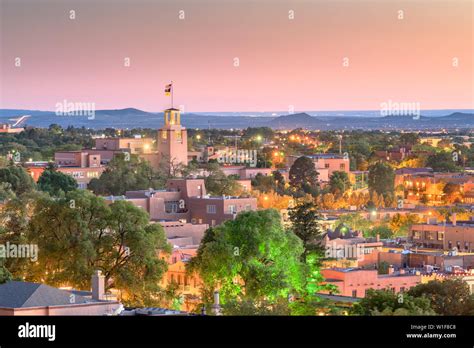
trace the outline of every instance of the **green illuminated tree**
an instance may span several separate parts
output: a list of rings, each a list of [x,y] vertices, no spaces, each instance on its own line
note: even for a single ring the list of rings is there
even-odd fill
[[[304,249],[301,240],[292,233],[286,231],[282,225],[279,213],[273,209],[240,213],[235,220],[230,220],[219,226],[209,229],[201,243],[196,257],[191,260],[188,270],[199,272],[206,287],[211,290],[219,288],[223,304],[232,301],[252,301],[256,303],[277,303],[279,298],[287,298],[290,293],[303,291],[305,281],[304,264],[299,260]]]
[[[370,230],[371,226],[372,226],[371,222],[358,213],[350,213],[348,214],[344,214],[340,216],[339,215],[338,223],[337,227],[344,225],[350,227],[351,230],[356,231],[361,231],[365,233]]]

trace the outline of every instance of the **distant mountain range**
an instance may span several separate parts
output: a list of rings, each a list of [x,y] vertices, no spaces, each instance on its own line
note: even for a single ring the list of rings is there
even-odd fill
[[[319,112],[316,117],[305,113],[277,116],[251,116],[234,113],[230,116],[212,114],[212,115],[188,113],[182,114],[182,124],[188,128],[200,128],[240,129],[250,127],[261,127],[265,126],[277,129],[289,129],[300,128],[325,130],[344,129],[348,130],[359,129],[389,129],[420,130],[457,129],[474,128],[474,112],[454,112],[441,116],[420,116],[418,120],[410,116],[375,116],[373,111],[365,117],[358,111],[357,116],[347,115],[338,116],[331,114],[324,115]],[[0,123],[10,123],[9,119],[25,115],[31,115],[26,124],[32,126],[47,127],[51,124],[58,124],[64,127],[70,126],[103,129],[108,127],[117,128],[160,128],[163,124],[163,113],[152,113],[133,108],[115,110],[97,110],[93,118],[87,115],[67,116],[61,116],[49,111],[43,111],[12,109],[0,109]]]

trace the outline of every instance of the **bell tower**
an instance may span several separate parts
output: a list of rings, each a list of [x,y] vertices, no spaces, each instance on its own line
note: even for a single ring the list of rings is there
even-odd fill
[[[164,112],[164,124],[165,126],[172,125],[180,125],[180,111],[179,109],[169,108],[171,109],[166,109]]]
[[[172,108],[164,110],[164,126],[158,130],[157,141],[157,149],[161,159],[165,158],[168,161],[176,165],[180,163],[184,165],[188,164],[187,155],[187,131],[185,127],[181,126],[181,118],[179,109]]]

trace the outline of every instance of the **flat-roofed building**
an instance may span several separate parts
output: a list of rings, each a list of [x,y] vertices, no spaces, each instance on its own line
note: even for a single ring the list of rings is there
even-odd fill
[[[95,178],[99,178],[104,171],[105,171],[105,167],[101,166],[102,167],[63,167],[57,168],[57,171],[73,177],[76,181],[79,189],[87,189],[87,185],[89,184],[91,180]]]
[[[91,153],[87,150],[83,151],[61,151],[55,152],[55,164],[60,167],[83,167],[81,168],[90,167],[101,167],[101,158],[100,154],[95,154]]]
[[[377,270],[369,270],[357,268],[334,268],[330,269],[323,269],[321,272],[327,284],[335,285],[339,290],[338,295],[362,298],[366,296],[368,289],[375,289],[379,290],[386,289],[391,290],[396,293],[404,292],[416,285],[421,283],[421,275],[408,273],[403,270],[397,271],[391,270],[389,274],[380,275]]]
[[[95,149],[100,150],[112,150],[116,151],[121,150],[129,150],[133,154],[142,154],[151,153],[153,149],[153,139],[151,138],[134,137],[124,138],[106,137],[108,138],[95,138]]]
[[[450,251],[454,248],[462,252],[474,252],[474,220],[466,221],[456,221],[456,217],[454,213],[450,223],[438,223],[433,219],[424,224],[415,224],[411,226],[408,237],[410,242],[417,246]]]
[[[194,224],[214,226],[222,223],[227,220],[233,219],[239,212],[257,210],[257,200],[253,197],[241,197],[219,196],[215,197],[207,195],[205,186],[204,179],[170,179],[167,183],[167,188],[163,190],[150,190],[127,191],[124,196],[114,197],[105,197],[109,202],[120,199],[124,199],[131,202],[136,205],[141,207],[150,214],[150,219],[156,221],[173,221],[190,222]]]
[[[314,162],[315,168],[319,173],[318,180],[322,182],[329,182],[329,179],[335,171],[341,171],[346,172],[349,176],[350,170],[350,162],[349,157],[342,155],[325,153],[321,154],[308,155],[304,156],[309,158]],[[286,158],[287,162],[287,166],[291,167],[298,157],[303,157],[301,156],[289,156]]]

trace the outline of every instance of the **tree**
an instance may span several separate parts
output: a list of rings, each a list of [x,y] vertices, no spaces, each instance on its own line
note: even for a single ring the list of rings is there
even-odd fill
[[[272,173],[274,180],[275,186],[275,190],[278,194],[283,195],[287,194],[286,193],[286,186],[285,177],[278,171],[273,171]]]
[[[356,231],[361,231],[365,234],[369,231],[372,225],[371,222],[358,213],[350,213],[348,214],[344,214],[339,216],[338,223],[337,227],[344,225],[349,226],[351,230]]]
[[[290,183],[293,193],[296,197],[300,197],[307,193],[316,196],[318,192],[318,173],[312,160],[306,156],[302,156],[295,160],[289,171]]]
[[[90,277],[96,269],[102,270],[106,281],[106,288],[115,288],[121,292],[123,301],[129,304],[142,305],[156,303],[160,290],[158,283],[166,269],[166,262],[157,256],[158,251],[170,251],[163,229],[160,224],[150,224],[148,214],[141,209],[126,201],[118,201],[108,206],[104,199],[95,196],[88,191],[77,190],[66,193],[64,197],[57,198],[41,195],[31,201],[32,205],[30,209],[15,200],[7,204],[6,213],[10,216],[19,216],[18,222],[9,226],[10,233],[3,235],[4,239],[13,242],[20,240],[24,243],[36,244],[40,251],[37,262],[30,262],[14,269],[7,267],[14,276],[30,281],[44,282],[56,286],[67,285],[82,289],[90,289]],[[24,215],[32,210],[30,217]]]
[[[133,190],[142,190],[152,188],[156,189],[163,188],[165,184],[166,178],[163,174],[155,172],[148,162],[141,160],[137,155],[119,154],[114,157],[109,163],[106,169],[98,179],[92,179],[88,186],[95,194],[104,195],[123,195],[126,191]]]
[[[418,144],[420,139],[420,138],[419,134],[415,133],[404,133],[400,135],[400,143],[403,145],[408,145],[412,146]]]
[[[272,128],[268,127],[249,127],[245,130],[244,131],[243,136],[247,138],[251,138],[256,139],[254,138],[261,137],[258,139],[268,139],[272,138],[274,133]]]
[[[406,236],[411,226],[411,225],[415,224],[419,222],[419,218],[418,215],[414,214],[410,214],[402,215],[398,213],[392,217],[392,218],[389,223],[389,226],[396,236]]]
[[[77,189],[77,184],[76,180],[72,177],[63,173],[59,172],[55,170],[45,170],[41,175],[38,180],[38,188],[42,191],[47,192],[54,196],[58,195],[62,192],[65,193]]]
[[[436,313],[440,315],[474,315],[474,295],[471,295],[469,289],[469,285],[461,279],[447,279],[443,281],[433,280],[424,284],[420,284],[410,289],[408,293],[412,296],[417,297],[424,296],[430,300],[431,306]]]
[[[448,152],[440,152],[430,155],[427,160],[427,166],[432,168],[436,172],[455,172],[461,169],[458,165],[457,158],[458,157]]]
[[[334,195],[331,193],[326,193],[319,197],[318,198],[318,202],[319,200],[323,209],[329,209],[329,210],[337,208],[336,207],[336,203]]]
[[[292,196],[284,195],[280,195],[272,191],[261,195],[259,191],[254,190],[252,193],[257,199],[257,204],[258,208],[268,209],[273,208],[279,210],[284,210],[288,208],[293,200]]]
[[[261,192],[269,192],[275,188],[275,182],[273,176],[267,176],[263,175],[259,172],[252,181],[252,188]]]
[[[6,201],[6,200],[14,198],[16,196],[12,189],[12,185],[10,183],[6,182],[1,182],[0,185],[0,202]]]
[[[4,168],[0,168],[0,183],[6,183],[10,184],[10,188],[16,195],[20,195],[27,192],[34,190],[36,186],[31,176],[21,167],[15,165],[11,165]]]
[[[194,158],[191,162],[190,161],[186,167],[185,165],[181,172],[182,176],[185,177],[186,177],[197,174],[199,170],[199,165],[198,163]]]
[[[387,261],[383,261],[378,263],[378,274],[387,274],[389,273],[389,269],[390,265]]]
[[[148,214],[141,209],[126,201],[116,201],[110,207],[111,212],[108,218],[107,236],[99,236],[98,242],[101,247],[99,257],[96,261],[96,268],[102,269],[110,287],[118,288],[125,293],[125,302],[146,305],[154,303],[154,299],[160,292],[159,283],[167,267],[166,262],[157,256],[157,251],[171,252],[171,247],[168,243],[162,226],[157,223],[150,224]]]
[[[434,311],[430,307],[430,303],[429,299],[422,297],[416,297],[403,293],[396,294],[390,290],[379,290],[369,289],[365,297],[359,302],[354,304],[350,311],[352,315],[375,316],[382,315],[386,316],[397,315],[435,315]]]
[[[371,229],[367,234],[366,232],[366,236],[371,237],[375,237],[378,235],[379,235],[381,239],[389,239],[393,237],[393,232],[388,226],[384,225],[379,225],[381,226],[376,226]]]
[[[205,179],[205,185],[207,192],[212,195],[219,196],[225,195],[230,196],[238,196],[243,192],[243,187],[231,176],[227,176],[220,168],[219,164],[215,163],[209,163],[207,169],[209,171],[209,175]]]
[[[0,284],[2,284],[12,279],[12,275],[4,265],[4,261],[2,260],[0,260]]]
[[[392,196],[394,192],[394,183],[395,175],[394,171],[390,165],[380,162],[378,162],[373,165],[369,167],[368,184],[370,191],[375,192],[379,195],[388,196]]]
[[[4,245],[7,243],[18,245],[36,244],[32,240],[32,233],[30,227],[30,223],[33,216],[36,205],[39,200],[46,196],[45,192],[33,191],[12,198],[7,201],[0,211],[0,244]],[[5,258],[3,264],[4,268],[8,270],[10,274],[16,278],[27,279],[32,275],[31,269],[33,265],[31,258],[20,257],[18,258]]]
[[[454,183],[447,182],[443,189],[443,193],[445,194],[444,199],[445,203],[451,204],[457,201],[460,201],[462,197],[461,190],[461,185]]]
[[[221,294],[223,304],[236,300],[240,302],[249,300],[259,303],[264,302],[276,304],[280,298],[287,298],[289,294],[303,290],[305,278],[304,265],[300,260],[303,249],[302,241],[292,233],[287,233],[281,223],[281,217],[275,209],[264,210],[240,213],[234,220],[230,220],[221,225],[207,230],[199,248],[196,257],[192,259],[188,267],[188,272],[198,271],[209,293],[218,288]]]
[[[343,171],[334,171],[330,178],[329,185],[330,192],[336,195],[341,195],[349,189],[351,188],[351,184],[347,173]]]
[[[302,240],[304,249],[302,256],[302,261],[306,263],[306,258],[309,252],[314,251],[322,251],[321,242],[323,238],[323,232],[318,221],[320,218],[317,208],[313,201],[301,201],[294,207],[289,209],[289,218],[292,224],[291,231]]]

